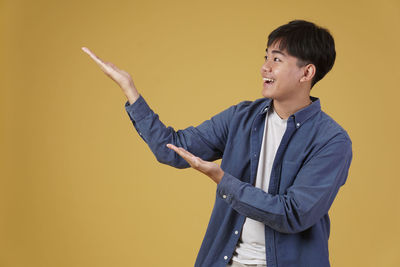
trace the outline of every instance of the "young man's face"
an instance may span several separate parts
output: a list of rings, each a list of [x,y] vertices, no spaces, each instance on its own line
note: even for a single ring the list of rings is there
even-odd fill
[[[263,78],[263,86],[262,95],[267,98],[275,99],[281,101],[292,99],[299,95],[300,91],[300,80],[304,73],[304,67],[298,67],[297,64],[298,59],[288,54],[286,50],[282,51],[279,48],[279,42],[276,42],[266,49],[266,58],[261,70],[261,74]],[[273,78],[273,81],[268,80]]]

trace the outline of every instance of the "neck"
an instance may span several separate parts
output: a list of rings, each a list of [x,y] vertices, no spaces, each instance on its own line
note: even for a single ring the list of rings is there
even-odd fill
[[[282,101],[275,99],[273,101],[273,108],[280,118],[285,119],[286,119],[293,114],[305,107],[311,104],[312,102],[309,95],[307,95],[299,99],[291,99]]]

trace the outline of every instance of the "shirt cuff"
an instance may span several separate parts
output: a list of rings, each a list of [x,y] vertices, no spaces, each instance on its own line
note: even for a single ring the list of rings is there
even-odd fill
[[[128,100],[125,104],[125,108],[131,120],[136,122],[139,121],[148,115],[151,111],[151,110],[147,103],[141,95],[140,95],[138,99],[131,105],[130,105]]]
[[[231,203],[233,199],[234,193],[238,191],[242,183],[240,180],[226,172],[225,171],[224,175],[221,180],[217,187],[217,195],[230,204]]]

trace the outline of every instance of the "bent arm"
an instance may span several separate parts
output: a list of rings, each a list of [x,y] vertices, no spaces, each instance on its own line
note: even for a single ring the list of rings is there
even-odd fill
[[[229,124],[235,108],[233,107],[223,112],[204,122],[197,127],[189,127],[183,130],[176,131],[171,127],[166,127],[159,119],[158,115],[153,112],[138,92],[129,73],[116,67],[113,63],[104,61],[87,48],[82,46],[82,50],[89,55],[105,74],[117,83],[121,88],[128,99],[125,105],[127,111],[132,122],[142,139],[147,143],[159,162],[167,164],[179,168],[186,168],[190,165],[183,159],[165,146],[169,143],[181,147],[198,155],[204,159],[212,161],[221,157],[225,146]]]
[[[156,157],[159,162],[178,168],[186,168],[191,167],[186,161],[173,151],[166,147],[167,144],[172,144],[178,147],[182,147],[188,151],[207,161],[213,161],[222,157],[226,142],[229,129],[229,125],[235,109],[235,105],[207,120],[195,128],[191,126],[185,129],[176,131],[171,127],[167,127],[160,121],[159,117],[149,106],[141,95],[131,106],[127,101],[125,108],[136,130],[149,147]]]
[[[223,177],[217,188],[217,195],[231,205],[231,207],[241,214],[263,223],[279,232],[288,233],[295,233],[300,232],[312,226],[327,213],[339,189],[346,181],[352,158],[351,140],[346,140],[335,141],[328,144],[302,167],[295,179],[293,185],[288,188],[284,194],[273,195],[240,180],[225,172]]]

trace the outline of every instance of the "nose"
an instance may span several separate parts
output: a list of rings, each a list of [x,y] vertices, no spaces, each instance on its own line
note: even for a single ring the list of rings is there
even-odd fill
[[[270,72],[271,72],[272,68],[271,67],[271,62],[270,64],[269,60],[266,60],[262,66],[261,71],[261,73]]]

